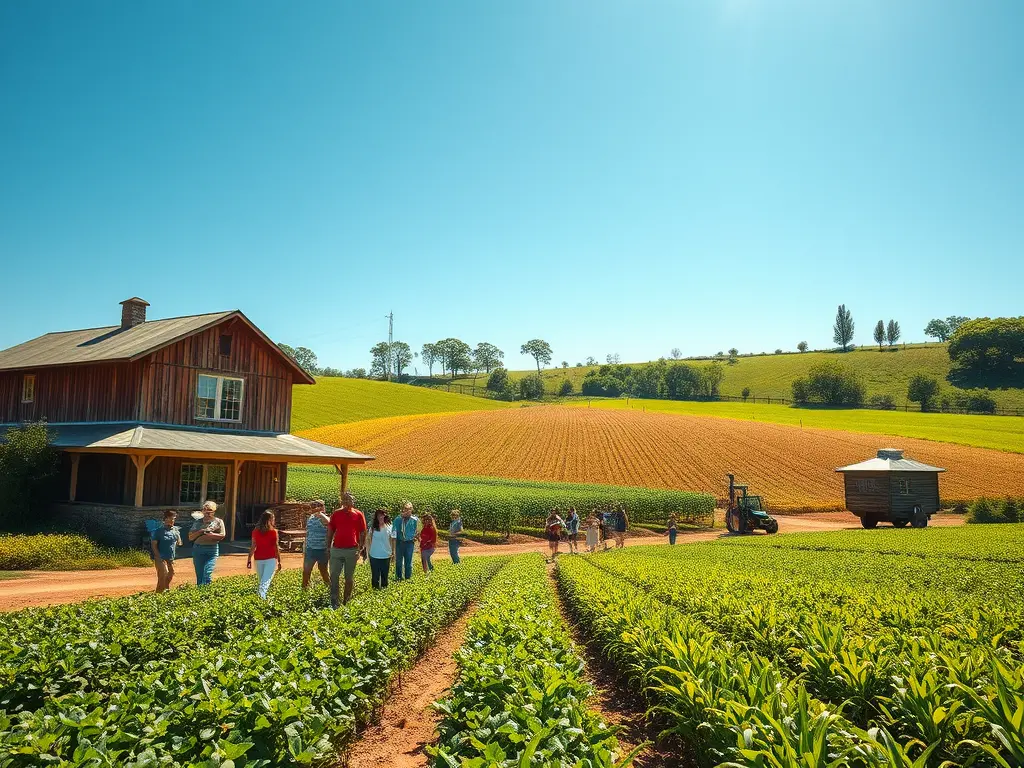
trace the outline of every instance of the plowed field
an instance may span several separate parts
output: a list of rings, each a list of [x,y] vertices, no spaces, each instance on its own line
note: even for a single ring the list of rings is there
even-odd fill
[[[421,473],[613,484],[706,491],[721,495],[726,472],[732,472],[765,496],[773,509],[842,509],[842,481],[833,469],[874,456],[878,447],[901,447],[910,458],[948,468],[939,483],[944,501],[1008,494],[1024,496],[1024,455],[915,439],[692,416],[552,406],[489,411],[398,417],[318,428],[299,433],[305,437],[377,456],[372,468]]]

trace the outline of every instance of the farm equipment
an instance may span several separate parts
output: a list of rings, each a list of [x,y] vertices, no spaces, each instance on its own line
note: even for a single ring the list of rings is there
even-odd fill
[[[767,513],[761,496],[747,494],[748,485],[737,485],[733,474],[728,474],[729,482],[729,505],[726,515],[726,526],[730,533],[751,533],[758,529],[763,529],[769,534],[774,534],[778,532],[778,521]]]

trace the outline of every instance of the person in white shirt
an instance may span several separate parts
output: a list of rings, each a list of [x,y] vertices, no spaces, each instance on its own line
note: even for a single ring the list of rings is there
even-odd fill
[[[385,589],[388,585],[388,575],[392,553],[392,525],[386,509],[380,508],[375,511],[373,521],[368,533],[369,539],[368,549],[373,589]]]

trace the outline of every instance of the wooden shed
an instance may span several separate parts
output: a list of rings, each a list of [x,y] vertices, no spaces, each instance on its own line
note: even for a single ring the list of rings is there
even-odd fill
[[[938,477],[945,469],[924,464],[904,457],[902,449],[885,448],[879,450],[876,457],[856,464],[836,469],[844,478],[846,508],[859,517],[864,528],[875,528],[879,522],[890,522],[896,527],[904,527],[909,523],[914,527],[922,528],[926,526],[931,515],[938,511],[940,502]]]

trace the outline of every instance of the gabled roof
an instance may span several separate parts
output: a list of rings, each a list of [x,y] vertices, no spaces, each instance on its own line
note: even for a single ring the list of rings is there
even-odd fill
[[[336,463],[359,464],[370,461],[373,457],[288,434],[256,433],[213,428],[177,427],[126,422],[47,425],[54,446],[65,450],[110,453],[131,453],[151,455],[197,455],[212,458],[243,458],[267,461],[275,459],[295,463],[330,464]],[[4,434],[0,429],[0,442],[4,442]]]
[[[312,384],[316,381],[282,351],[239,310],[221,312],[147,321],[129,328],[118,326],[49,333],[0,352],[0,371],[30,369],[95,363],[135,361],[187,337],[232,318],[238,318],[275,349],[293,370],[300,382]]]

